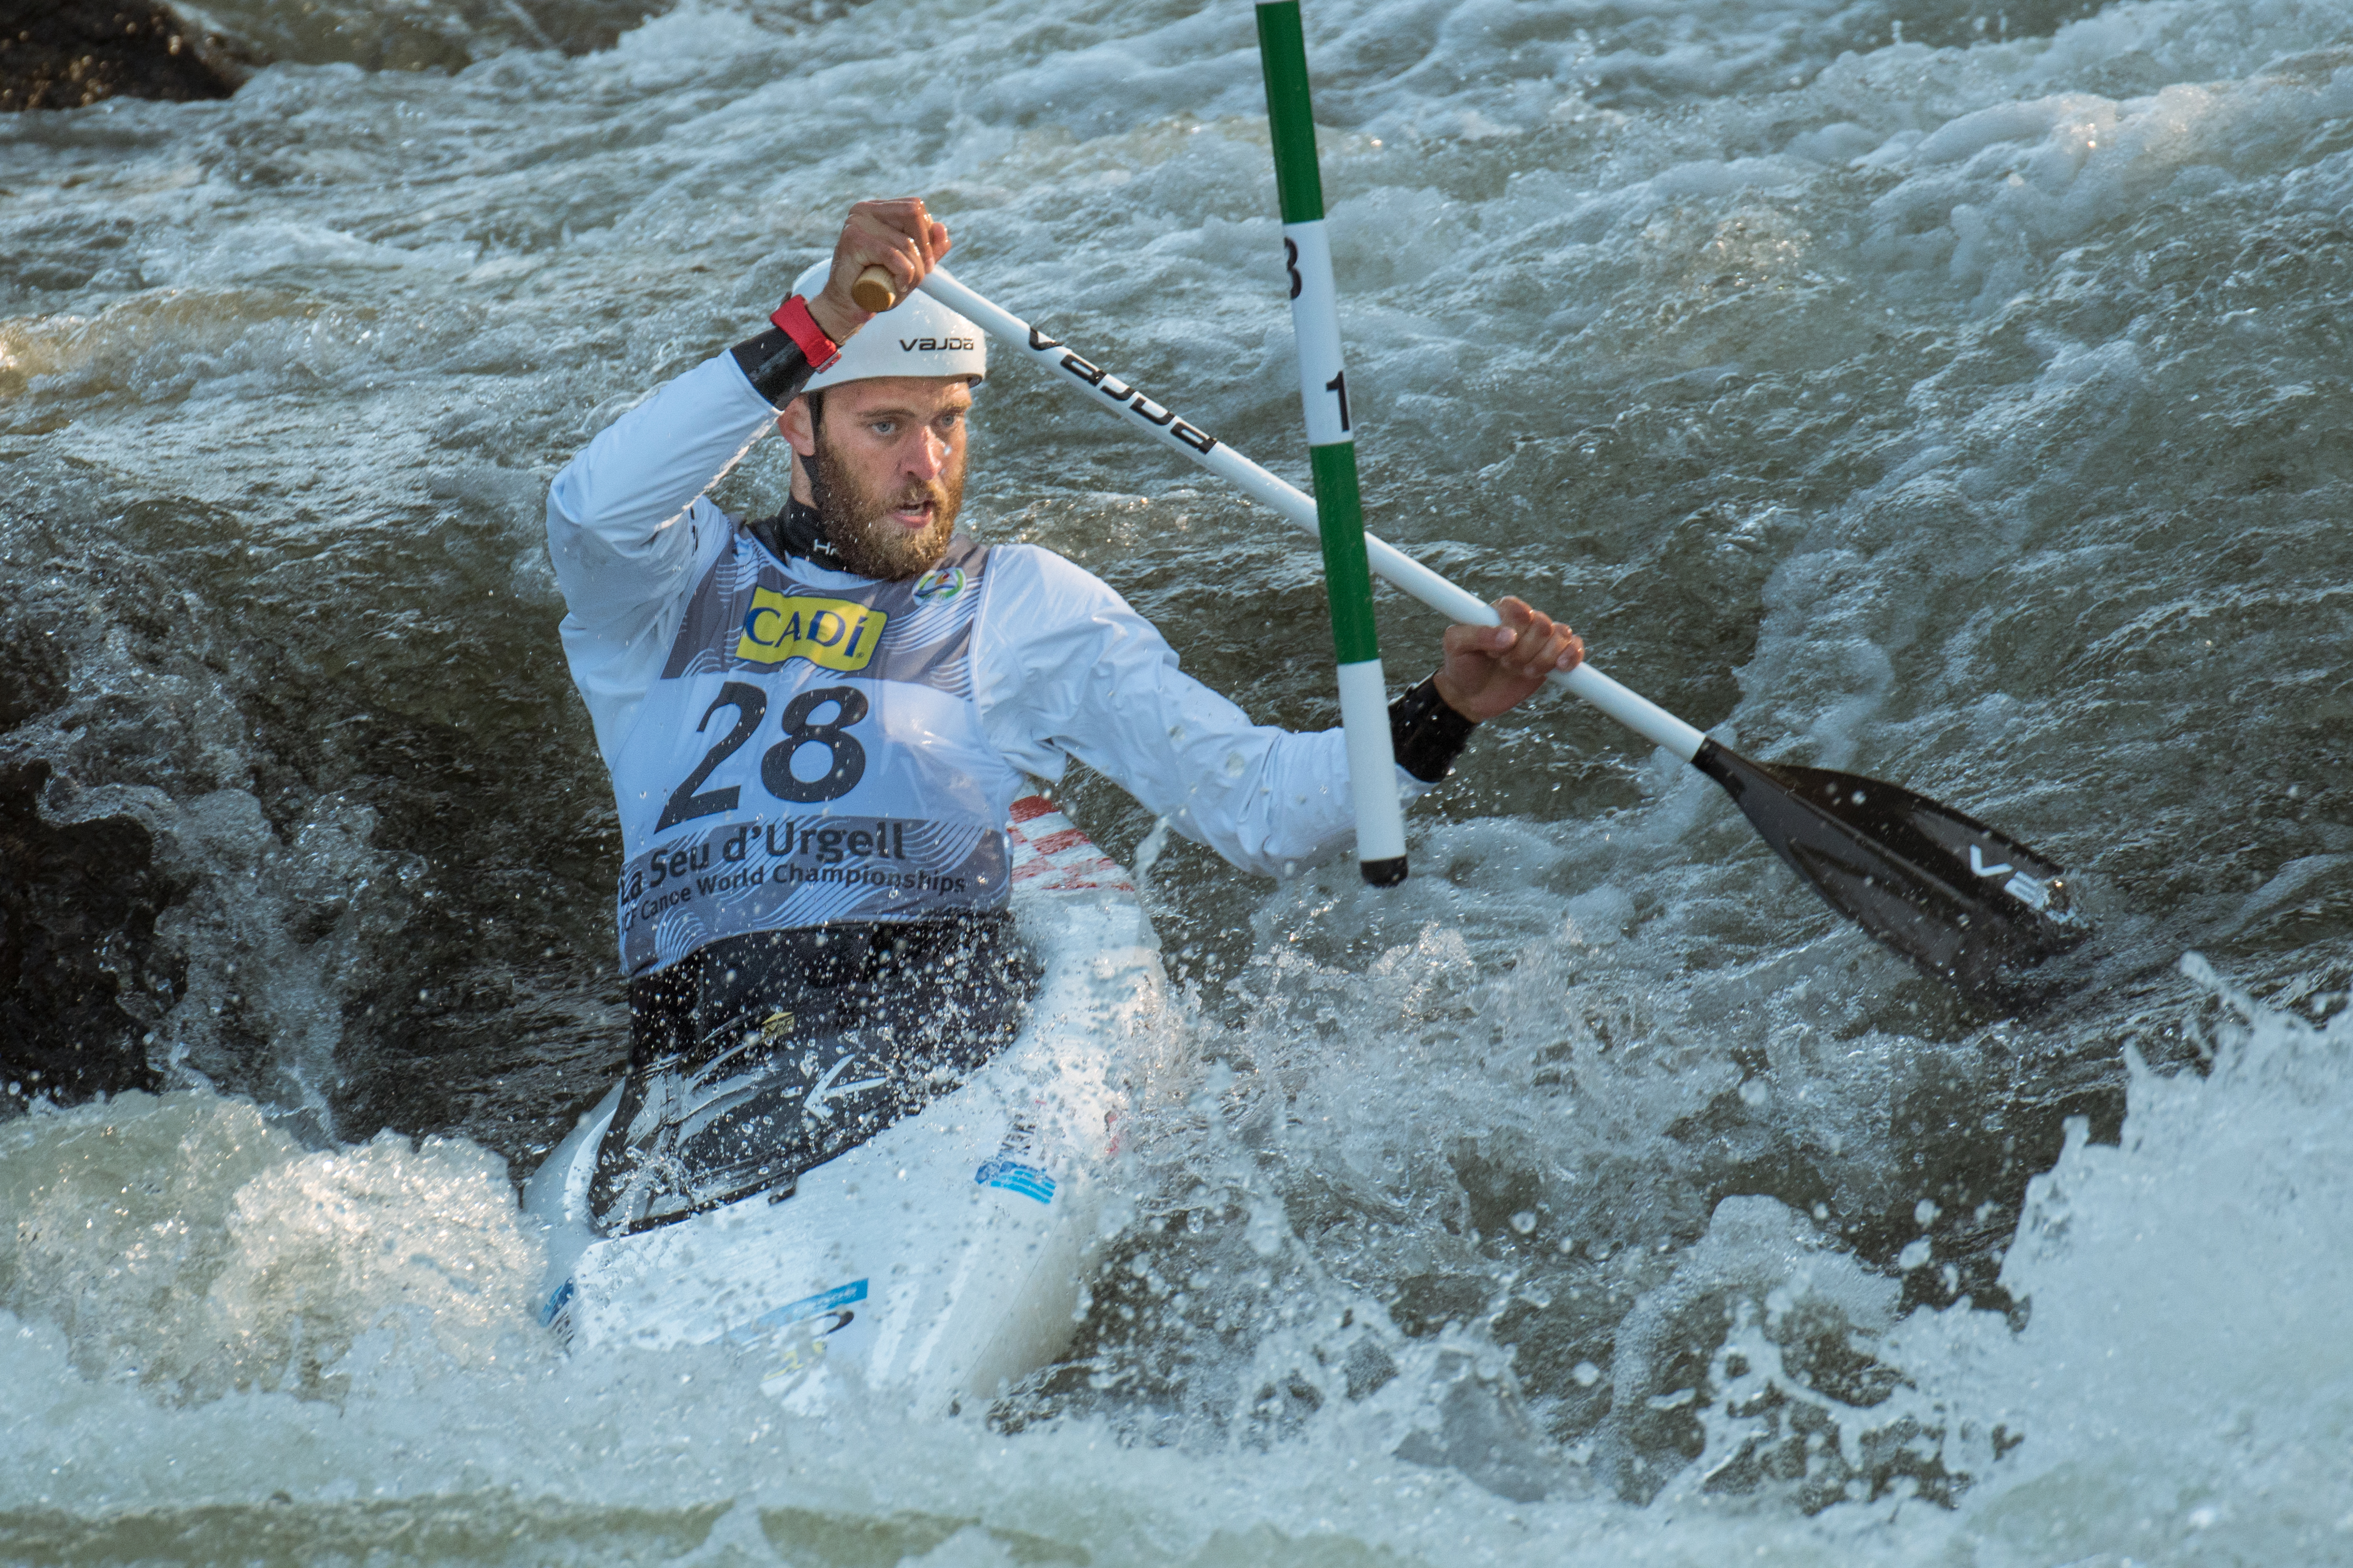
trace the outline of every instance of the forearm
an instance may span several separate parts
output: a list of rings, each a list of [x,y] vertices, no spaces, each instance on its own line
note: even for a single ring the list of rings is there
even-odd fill
[[[560,587],[573,614],[592,625],[674,592],[699,552],[690,519],[695,501],[729,471],[773,424],[773,408],[743,370],[737,353],[722,353],[675,378],[600,433],[559,475],[548,494],[547,522],[550,549]],[[807,380],[806,363],[796,347],[785,358],[800,362],[773,385]]]
[[[568,610],[562,628],[567,658],[609,759],[656,674],[693,579],[723,547],[732,524],[703,494],[769,426],[774,416],[763,387],[789,397],[807,378],[807,360],[787,337],[781,353],[765,333],[678,376],[601,433],[560,475],[549,493],[546,521],[551,556]]]
[[[1071,757],[1102,772],[1182,833],[1246,870],[1281,876],[1330,854],[1351,837],[1355,825],[1342,732],[1299,734],[1252,723],[1234,703],[1184,674],[1164,638],[1103,583],[1051,552],[1008,545],[993,551],[974,638],[976,692],[991,739],[1012,765],[1051,782]],[[1471,729],[1424,681],[1391,708],[1399,790],[1412,799],[1444,776]]]
[[[1303,734],[1250,725],[1237,730],[1199,729],[1200,751],[1181,797],[1163,806],[1147,800],[1180,830],[1245,869],[1282,876],[1324,858],[1352,840],[1356,827],[1343,733],[1338,729]],[[1409,805],[1447,776],[1476,725],[1447,706],[1428,679],[1398,697],[1388,710],[1398,789]],[[1233,787],[1203,786],[1223,775]]]
[[[1240,868],[1266,876],[1287,876],[1339,850],[1352,836],[1355,826],[1344,736],[1338,730],[1302,734],[1254,724],[1220,697],[1170,669],[1167,685],[1192,689],[1159,692],[1158,700],[1138,702],[1133,686],[1122,693],[1123,706],[1141,710],[1140,720],[1103,744],[1076,743],[1072,754],[1110,776],[1184,837],[1203,844]],[[1422,786],[1399,775],[1400,785],[1416,796]]]

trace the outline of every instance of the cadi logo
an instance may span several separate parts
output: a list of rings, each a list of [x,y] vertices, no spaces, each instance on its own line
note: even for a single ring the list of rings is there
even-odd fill
[[[882,612],[851,601],[807,596],[787,596],[765,587],[755,590],[734,655],[740,660],[774,665],[797,657],[829,669],[847,672],[863,669],[871,661],[889,617]]]

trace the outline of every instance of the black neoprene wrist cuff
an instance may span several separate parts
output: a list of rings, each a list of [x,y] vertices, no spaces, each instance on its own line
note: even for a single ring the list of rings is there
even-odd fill
[[[799,394],[814,372],[804,352],[787,332],[773,327],[734,346],[731,353],[756,391],[773,406],[779,408]]]
[[[1437,691],[1434,675],[1397,698],[1388,708],[1395,762],[1415,778],[1432,784],[1444,779],[1464,748],[1477,723],[1454,710]]]

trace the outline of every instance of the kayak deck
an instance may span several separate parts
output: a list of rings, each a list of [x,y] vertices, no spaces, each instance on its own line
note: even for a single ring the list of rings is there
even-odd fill
[[[619,1086],[590,1110],[525,1185],[524,1208],[548,1225],[551,1265],[540,1314],[571,1344],[659,1347],[730,1340],[748,1346],[764,1390],[811,1408],[850,1382],[932,1408],[995,1392],[1047,1363],[1065,1345],[1096,1245],[1106,1163],[1116,1152],[1131,1065],[1156,1025],[1166,996],[1156,939],[1129,876],[1043,797],[1029,796],[1011,808],[1012,903],[1018,931],[1043,970],[1019,1035],[968,1083],[801,1177],[790,1194],[760,1194],[640,1234],[600,1238],[588,1227],[588,1184]]]

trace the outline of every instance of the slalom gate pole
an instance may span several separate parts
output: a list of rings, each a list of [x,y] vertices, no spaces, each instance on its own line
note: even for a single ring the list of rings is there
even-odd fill
[[[1363,878],[1374,887],[1402,883],[1409,872],[1383,668],[1378,652],[1356,465],[1298,0],[1262,0],[1256,7],[1310,463],[1337,664],[1338,687]]]

